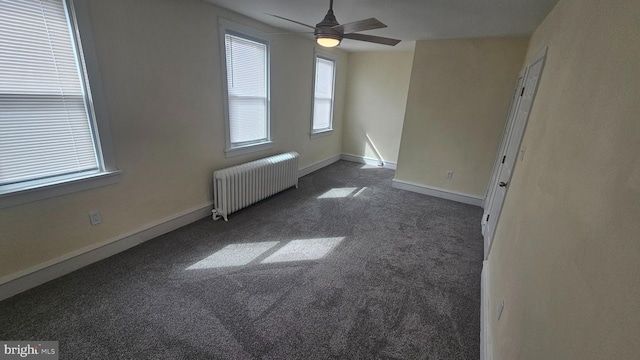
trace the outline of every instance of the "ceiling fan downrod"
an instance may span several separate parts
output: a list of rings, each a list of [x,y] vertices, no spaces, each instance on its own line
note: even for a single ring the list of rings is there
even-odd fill
[[[330,27],[331,27],[339,25],[335,16],[332,8],[333,4],[333,0],[330,0],[330,7],[327,13],[322,21],[315,26],[319,28]]]
[[[387,27],[386,25],[374,18],[370,18],[343,24],[339,24],[333,12],[333,0],[330,0],[329,9],[322,21],[315,26],[311,26],[304,23],[293,20],[276,15],[272,16],[301,25],[314,30],[314,35],[318,44],[325,47],[334,47],[339,45],[344,38],[353,40],[369,42],[391,46],[395,46],[401,40],[365,34],[360,34],[357,32],[368,30],[378,29]]]

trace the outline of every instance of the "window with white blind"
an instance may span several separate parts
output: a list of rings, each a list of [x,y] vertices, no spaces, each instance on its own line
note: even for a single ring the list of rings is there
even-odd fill
[[[311,134],[321,134],[330,132],[332,128],[333,111],[336,61],[334,57],[329,54],[318,53],[316,49],[314,69],[315,69],[314,86],[313,112]]]
[[[93,50],[92,44],[80,44],[80,38],[89,37],[86,1],[42,0],[23,0],[19,1],[3,1],[0,7],[0,208],[60,194],[102,185],[106,180],[97,178],[114,173],[115,168],[108,139],[98,137],[109,130],[103,115],[99,120],[95,113],[103,114],[104,108],[96,109],[94,98],[90,92],[88,64],[95,65],[95,59],[83,56],[86,49]],[[91,71],[94,76],[97,71],[94,66]],[[84,16],[81,21],[77,14]],[[105,151],[108,159],[105,164]]]
[[[226,107],[227,143],[226,149],[227,157],[265,149],[270,147],[269,98],[269,41],[261,34],[255,30],[236,24],[221,20],[222,33],[224,37],[224,59]]]

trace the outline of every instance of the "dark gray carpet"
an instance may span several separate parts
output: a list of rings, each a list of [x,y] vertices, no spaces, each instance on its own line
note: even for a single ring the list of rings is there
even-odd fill
[[[480,208],[390,188],[394,171],[341,161],[300,179],[299,189],[291,189],[229,216],[229,222],[206,218],[0,303],[0,340],[59,340],[62,359],[479,359],[480,279],[483,243],[479,230]],[[229,265],[259,245],[273,246],[246,265],[187,269],[218,251],[209,265]],[[346,197],[321,197],[333,188],[332,196],[349,193]]]

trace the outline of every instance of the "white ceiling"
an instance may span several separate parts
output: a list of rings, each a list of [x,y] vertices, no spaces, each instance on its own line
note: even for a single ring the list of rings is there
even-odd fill
[[[334,13],[339,23],[343,24],[372,17],[376,18],[388,26],[387,28],[367,31],[361,33],[400,39],[401,43],[393,47],[345,39],[340,46],[343,50],[353,51],[407,50],[413,48],[413,41],[420,40],[478,37],[494,37],[530,35],[559,0],[334,0]],[[329,7],[329,0],[206,0],[212,3],[270,25],[289,31],[303,32],[311,29],[267,15],[274,14],[313,26],[322,20]]]

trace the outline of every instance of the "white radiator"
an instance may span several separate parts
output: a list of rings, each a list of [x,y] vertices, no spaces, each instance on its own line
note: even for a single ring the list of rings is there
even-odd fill
[[[214,202],[213,219],[216,220],[222,217],[228,222],[228,215],[268,197],[293,186],[298,187],[298,162],[299,154],[295,152],[288,152],[220,170],[213,172]]]

